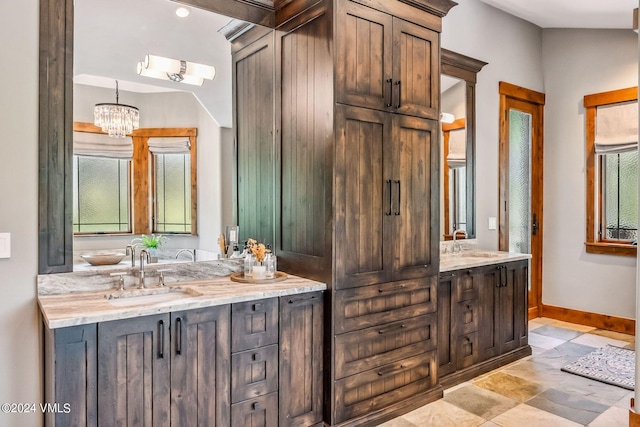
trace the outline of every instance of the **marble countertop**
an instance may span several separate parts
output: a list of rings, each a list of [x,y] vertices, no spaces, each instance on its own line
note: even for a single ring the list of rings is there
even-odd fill
[[[290,275],[286,280],[274,283],[252,284],[234,282],[229,279],[229,269],[238,270],[238,266],[231,265],[221,266],[221,262],[179,264],[185,270],[190,266],[194,271],[176,278],[175,274],[167,273],[167,291],[186,289],[190,294],[180,294],[180,297],[158,302],[149,301],[136,305],[118,305],[126,298],[116,298],[109,300],[104,296],[118,293],[114,286],[116,278],[95,273],[90,277],[85,273],[70,273],[38,277],[39,287],[38,303],[46,326],[50,329],[158,314],[262,299],[325,290],[326,284]],[[227,275],[202,278],[205,270],[214,270]],[[146,287],[155,289],[158,285],[153,281]],[[126,292],[130,292],[135,286],[126,285]]]
[[[443,254],[440,258],[440,273],[445,272],[468,268],[478,267],[502,263],[523,260],[531,259],[531,254],[525,254],[497,251],[475,250],[470,250],[452,254]]]

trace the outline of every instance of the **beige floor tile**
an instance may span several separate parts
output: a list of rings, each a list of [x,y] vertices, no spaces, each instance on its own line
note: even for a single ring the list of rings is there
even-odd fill
[[[562,327],[575,330],[581,332],[589,332],[595,329],[594,327],[576,324],[562,321],[553,319],[549,319],[552,320],[547,324],[555,326]]]
[[[548,350],[558,346],[566,342],[567,341],[556,338],[535,333],[536,332],[530,332],[528,338],[528,342],[530,346]]]
[[[403,417],[398,417],[379,425],[378,427],[419,427],[407,420]]]
[[[635,342],[635,337],[632,335],[625,334],[617,332],[610,331],[599,329],[595,329],[589,332],[589,333],[617,340],[626,342],[627,343],[631,343]]]
[[[580,424],[538,409],[532,407],[525,404],[522,404],[500,415],[492,420],[492,422],[502,427],[573,427],[580,426]]]
[[[602,336],[589,333],[586,333],[570,341],[576,343],[585,345],[597,348],[603,347],[608,344],[619,347],[625,347],[628,343],[624,341],[614,339]]]
[[[617,402],[616,401],[615,406],[622,408],[627,410],[630,409],[630,399],[635,396],[633,395],[636,394],[632,391],[629,391],[629,393]]]
[[[530,322],[528,323],[533,323],[531,322],[537,323],[542,325],[551,324],[549,323],[556,321],[553,319],[541,317],[539,317],[528,321]]]
[[[430,404],[424,406],[404,415],[402,418],[420,427],[432,426],[445,427],[476,427],[482,425],[486,420],[442,400],[439,400]]]
[[[444,396],[444,400],[449,403],[453,404],[486,420],[489,420],[514,407],[519,403],[502,395],[474,385],[468,385]]]
[[[473,382],[474,385],[502,395],[518,402],[524,402],[545,390],[545,388],[539,384],[519,377],[502,372],[498,372],[492,375]]]
[[[615,406],[610,408],[604,412],[593,421],[589,425],[589,427],[614,427],[621,426],[619,427],[627,426],[629,421],[629,415],[628,410],[626,410]]]
[[[481,425],[480,427],[501,427],[491,421],[487,421],[487,422]]]

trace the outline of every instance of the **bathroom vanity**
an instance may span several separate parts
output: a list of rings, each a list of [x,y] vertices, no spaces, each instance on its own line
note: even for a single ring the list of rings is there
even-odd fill
[[[230,281],[228,276],[210,279],[173,282],[165,289],[155,287],[134,293],[127,297],[106,299],[105,295],[114,294],[114,289],[86,292],[68,293],[69,287],[57,294],[50,282],[38,299],[44,322],[45,350],[45,401],[70,403],[72,410],[68,413],[47,414],[46,426],[80,426],[152,425],[156,426],[251,425],[275,426],[302,425],[309,426],[322,424],[323,318],[324,284],[292,276],[283,282],[263,284],[243,284]],[[201,268],[206,262],[189,264]]]
[[[438,290],[438,382],[445,388],[462,382],[531,354],[531,349],[528,344],[528,329],[527,294],[529,279],[529,255],[489,251],[470,251],[441,257]]]

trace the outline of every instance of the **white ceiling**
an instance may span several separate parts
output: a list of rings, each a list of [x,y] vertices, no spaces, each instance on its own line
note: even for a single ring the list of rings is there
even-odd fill
[[[114,99],[107,102],[115,100],[115,79],[119,80],[121,89],[145,93],[181,90],[193,92],[208,111],[221,126],[232,127],[231,55],[229,42],[217,31],[231,19],[195,8],[189,8],[191,13],[187,18],[178,18],[174,11],[181,5],[167,0],[75,0],[74,79],[76,83],[114,88]],[[200,87],[139,76],[136,72],[136,64],[144,58],[145,54],[153,54],[216,66],[216,75],[213,81],[208,80]],[[126,103],[126,97],[121,96],[121,102]]]
[[[187,18],[178,18],[175,14],[178,4],[168,0],[75,0],[74,76],[77,83],[115,88],[114,80],[119,79],[121,90],[145,93],[182,90],[193,92],[208,111],[221,126],[232,127],[232,89],[230,44],[216,31],[229,22],[229,18],[194,8],[189,8],[191,13]],[[634,0],[480,0],[486,3],[544,28],[632,28],[632,10],[638,3]],[[216,66],[217,75],[213,81],[206,81],[202,87],[193,86],[139,76],[136,72],[136,65],[147,53]]]
[[[542,28],[587,28],[610,29],[631,29],[633,21],[632,14],[634,8],[639,6],[637,0],[480,0],[485,3],[528,21]]]

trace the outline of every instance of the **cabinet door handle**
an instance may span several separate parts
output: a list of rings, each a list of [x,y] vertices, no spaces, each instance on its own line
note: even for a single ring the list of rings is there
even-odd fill
[[[182,321],[180,317],[179,316],[176,320],[176,353],[177,355],[181,355],[182,326]]]
[[[390,78],[385,81],[389,84],[389,102],[385,104],[385,108],[386,106],[388,108],[392,106],[393,98],[393,80]]]
[[[164,356],[164,343],[165,337],[164,322],[163,320],[159,320],[158,324],[159,334],[160,335],[159,339],[158,358],[163,358]]]
[[[392,180],[388,180],[386,181],[388,188],[388,211],[385,212],[385,215],[390,216],[392,215]]]
[[[252,409],[255,410],[259,410],[260,408],[260,404],[257,402],[256,402],[252,404]]]
[[[401,94],[402,96],[401,82],[399,79],[396,83],[396,84],[398,87],[398,102],[396,106],[396,110],[397,109],[401,108]]]
[[[401,184],[400,180],[396,180],[395,183],[397,184],[398,198],[398,204],[397,209],[395,213],[396,216],[399,216],[401,213]]]
[[[262,309],[262,305],[260,304],[253,304],[252,307],[252,311],[258,311]]]

